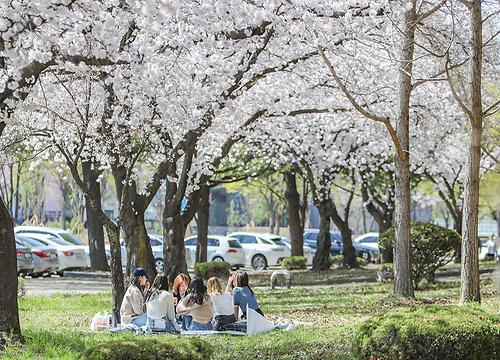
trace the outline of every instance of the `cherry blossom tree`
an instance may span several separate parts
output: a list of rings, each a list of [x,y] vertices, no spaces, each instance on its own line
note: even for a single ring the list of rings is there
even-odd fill
[[[120,57],[119,48],[108,46],[112,44],[120,44],[130,29],[130,7],[125,2],[115,2],[105,3],[90,1],[57,1],[21,1],[2,3],[0,25],[1,78],[0,108],[1,112],[0,129],[3,132],[11,121],[16,108],[22,103],[41,74],[51,68],[62,70],[81,66],[100,67],[126,63],[129,59]],[[12,308],[16,298],[14,286],[16,276],[8,276],[12,279],[6,283],[14,285],[6,288],[5,297],[13,300],[9,305],[0,307],[10,313],[9,318],[17,317],[17,312]],[[10,250],[12,257],[5,256],[12,262],[15,258],[12,252],[14,248],[14,240],[13,233],[7,222],[13,223],[6,215],[1,217],[6,226],[8,237],[5,241],[5,249]],[[14,334],[19,333],[18,326],[9,321],[2,321]],[[92,48],[86,47],[89,36],[98,39]]]
[[[493,22],[498,15],[498,4],[486,4],[484,9],[481,1],[471,0],[459,0],[459,4],[462,8],[454,9],[456,13],[451,12],[459,27],[458,21],[464,19],[463,6],[469,17],[468,21],[469,29],[461,32],[453,32],[457,40],[446,54],[444,67],[449,86],[454,98],[466,117],[470,128],[467,157],[465,165],[465,175],[463,201],[462,243],[462,263],[460,303],[475,302],[480,302],[480,293],[479,270],[477,239],[478,233],[478,218],[480,171],[482,139],[484,119],[497,111],[500,104],[498,100],[491,101],[488,106],[484,104],[488,100],[484,96],[483,81],[484,71],[483,65],[484,57],[498,52],[498,31],[494,26],[490,31],[488,20]],[[465,56],[468,56],[469,68],[466,83],[461,86],[457,82],[461,69],[457,68],[453,74],[452,63],[464,63],[460,60]],[[489,47],[489,51],[485,52],[487,45],[497,45]],[[487,31],[483,34],[484,27]]]
[[[335,83],[355,109],[366,118],[384,124],[394,145],[395,179],[395,211],[396,239],[394,249],[395,292],[404,296],[414,296],[411,281],[409,252],[410,246],[410,147],[409,137],[412,93],[417,86],[424,84],[427,80],[417,81],[416,78],[434,79],[437,75],[425,60],[422,68],[415,59],[427,59],[430,55],[426,47],[428,39],[419,33],[418,29],[427,27],[426,23],[443,5],[445,1],[430,2],[413,0],[406,2],[395,2],[387,4],[383,8],[379,8],[380,4],[373,4],[372,8],[360,8],[350,9],[346,11],[344,33],[325,34],[325,30],[318,32],[319,51]],[[331,61],[326,50],[335,52],[336,47],[332,45],[331,37],[340,37],[344,39],[342,46],[353,60],[348,64],[354,66],[362,60],[361,68],[366,72],[377,71],[378,76],[371,75],[371,79],[364,77],[362,82],[356,81],[356,75],[352,75],[353,67],[341,68],[338,60]],[[392,100],[392,105],[384,110],[377,104],[372,103],[381,96],[386,96],[386,100]],[[387,41],[380,41],[380,34],[373,29],[383,29],[389,37]],[[364,16],[365,20],[358,20]]]
[[[0,3],[0,136],[7,128],[14,110],[24,100],[42,72],[51,67],[69,62],[78,63],[82,62],[97,65],[110,64],[120,60],[89,54],[83,55],[75,51],[80,40],[82,31],[88,31],[89,26],[103,24],[97,19],[112,18],[111,14],[120,12],[119,6],[107,6],[99,2],[87,1],[79,1],[76,7],[76,1],[16,1]],[[17,308],[17,284],[15,259],[15,248],[12,219],[2,200],[0,206],[0,222],[3,230],[0,239],[1,256],[5,269],[0,276],[1,282],[5,285],[0,298],[0,333],[4,336],[19,336],[20,331]],[[110,39],[120,31],[118,25],[106,32],[106,39]]]

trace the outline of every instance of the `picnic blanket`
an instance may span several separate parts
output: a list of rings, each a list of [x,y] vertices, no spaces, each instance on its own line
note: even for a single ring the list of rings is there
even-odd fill
[[[286,323],[287,324],[280,323],[276,324],[271,321],[267,319],[256,311],[252,309],[248,308],[248,304],[247,309],[246,332],[240,331],[211,331],[206,330],[194,331],[181,331],[181,335],[198,335],[219,334],[242,335],[252,335],[256,334],[269,332],[277,328],[282,329],[289,331],[296,328],[298,326],[289,326],[294,324]]]
[[[186,331],[182,330],[178,333],[182,335],[203,335],[222,334],[242,336],[269,332],[275,329],[279,329],[287,331],[290,331],[298,327],[301,324],[289,321],[285,322],[272,322],[254,310],[247,307],[246,331],[240,331],[228,330],[224,331],[206,330]],[[111,329],[112,332],[134,332],[140,334],[146,334],[146,335],[154,333],[146,326],[139,327],[132,324]]]

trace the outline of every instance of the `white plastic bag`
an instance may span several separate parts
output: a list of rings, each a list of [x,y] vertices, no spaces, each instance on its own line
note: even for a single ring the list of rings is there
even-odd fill
[[[106,312],[102,313],[99,313],[95,314],[91,322],[90,327],[91,331],[106,330],[110,329],[110,315]]]

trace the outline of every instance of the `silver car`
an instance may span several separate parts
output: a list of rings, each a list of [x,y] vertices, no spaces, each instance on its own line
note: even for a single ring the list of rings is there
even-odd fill
[[[50,235],[66,242],[66,243],[75,245],[79,247],[84,250],[86,259],[86,267],[90,268],[91,265],[90,262],[89,246],[86,245],[69,231],[63,229],[57,228],[44,227],[30,226],[17,226],[14,230],[15,234],[24,235],[36,234],[39,235]]]
[[[25,275],[33,272],[34,264],[31,249],[28,247],[23,245],[16,242],[16,248],[17,268],[17,272],[18,276],[21,275]]]
[[[59,262],[58,257],[57,250],[41,243],[38,240],[24,236],[16,235],[16,243],[26,246],[31,248],[31,251],[33,255],[34,267],[33,271],[29,275],[34,278],[42,276],[50,277],[52,273],[58,272],[59,266]]]

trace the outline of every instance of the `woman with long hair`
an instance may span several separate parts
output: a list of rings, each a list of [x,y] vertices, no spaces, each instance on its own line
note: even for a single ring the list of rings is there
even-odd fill
[[[189,276],[183,273],[179,273],[181,274],[177,275],[173,282],[172,291],[174,299],[174,305],[177,306],[177,305],[185,296],[190,283],[190,279]]]
[[[173,295],[169,291],[168,277],[163,274],[158,274],[155,278],[151,287],[147,294],[145,299],[147,311],[147,326],[154,331],[176,332],[175,322],[174,301]]]
[[[213,314],[212,302],[210,297],[207,292],[207,290],[201,278],[195,278],[190,282],[186,295],[177,306],[177,315],[186,315],[191,316],[192,320],[189,324],[183,323],[184,330],[212,330],[212,325],[211,321]]]
[[[131,279],[120,308],[121,323],[124,325],[133,324],[137,326],[144,326],[147,320],[147,316],[145,312],[145,306],[144,295],[148,292],[150,285],[146,271],[142,268],[137,268],[133,270]]]
[[[234,282],[236,285],[232,292],[233,298],[233,302],[234,314],[237,320],[238,318],[240,308],[242,313],[241,318],[246,320],[246,315],[247,307],[256,311],[263,316],[264,315],[260,308],[254,292],[249,285],[249,278],[247,273],[243,271],[238,271],[233,277]]]
[[[208,292],[212,300],[215,324],[214,325],[214,329],[218,331],[224,330],[225,325],[227,325],[236,322],[237,320],[234,313],[231,294],[222,291],[222,285],[220,281],[217,277],[213,277],[208,280],[207,284]]]

